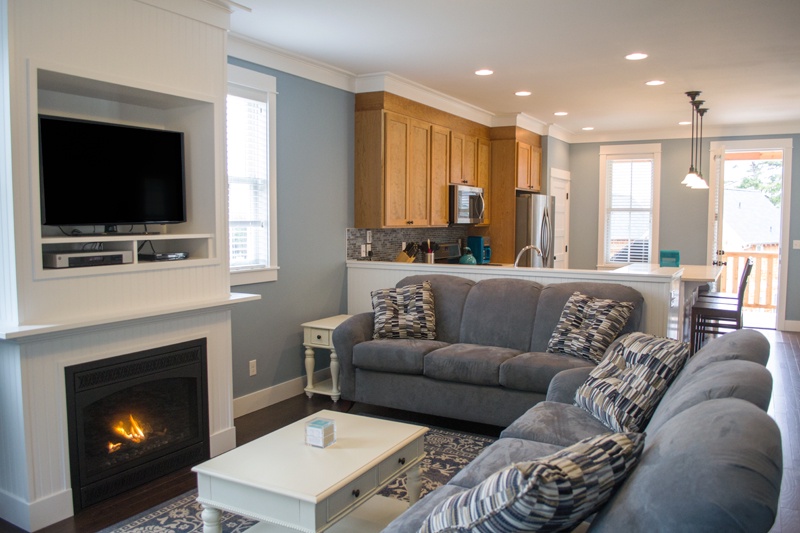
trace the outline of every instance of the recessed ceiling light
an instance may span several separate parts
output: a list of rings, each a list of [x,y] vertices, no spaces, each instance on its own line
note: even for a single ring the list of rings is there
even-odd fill
[[[559,111],[554,113],[555,116],[567,116],[568,114],[567,112],[563,111]]]
[[[530,96],[532,93],[529,91],[518,91],[514,93],[517,96]]]
[[[677,124],[682,126],[686,125],[690,125],[692,123],[689,121],[682,121]]]
[[[647,82],[646,81],[646,85],[651,86],[657,86],[664,85],[665,83],[665,81],[661,80],[652,80]]]
[[[586,131],[590,131],[594,129],[594,127],[583,127],[582,130]]]
[[[480,69],[475,72],[475,74],[481,76],[485,76],[492,75],[493,73],[493,71],[489,69]]]
[[[632,53],[625,56],[626,59],[629,60],[633,61],[640,60],[647,58],[648,56],[646,53],[638,52],[634,53]]]

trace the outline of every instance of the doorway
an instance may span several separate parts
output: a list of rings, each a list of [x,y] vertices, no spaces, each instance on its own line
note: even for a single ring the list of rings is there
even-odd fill
[[[550,168],[550,194],[555,197],[554,231],[554,268],[563,269],[569,268],[569,238],[570,172],[555,168]]]
[[[786,286],[785,267],[780,260],[781,249],[788,237],[788,206],[783,205],[782,198],[789,198],[791,159],[791,141],[782,139],[764,139],[766,140],[718,142],[711,143],[712,167],[709,203],[709,255],[711,263],[720,263],[725,265],[717,290],[725,292],[737,292],[741,274],[748,257],[754,259],[754,267],[748,282],[745,298],[743,323],[745,327],[772,329],[781,328],[785,303],[781,288]]]

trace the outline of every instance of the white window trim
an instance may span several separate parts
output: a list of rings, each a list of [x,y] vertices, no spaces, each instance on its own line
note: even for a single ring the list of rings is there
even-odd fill
[[[661,143],[650,143],[652,144],[606,145],[600,147],[599,176],[598,248],[597,265],[597,270],[606,270],[620,268],[623,264],[605,262],[605,232],[606,226],[605,215],[607,198],[606,193],[607,178],[606,173],[608,156],[628,156],[632,158],[652,157],[654,166],[653,173],[653,205],[652,239],[650,263],[658,263],[659,245],[660,196]]]
[[[270,252],[269,250],[270,263],[269,267],[246,270],[230,270],[230,286],[276,281],[279,268],[278,263],[277,232],[277,202],[276,128],[276,107],[277,83],[275,77],[233,65],[228,65],[228,86],[236,88],[238,94],[255,91],[261,96],[266,94],[269,110],[269,133],[268,137],[269,165],[269,225],[270,231],[269,240]],[[227,180],[226,182],[226,197],[227,195]]]

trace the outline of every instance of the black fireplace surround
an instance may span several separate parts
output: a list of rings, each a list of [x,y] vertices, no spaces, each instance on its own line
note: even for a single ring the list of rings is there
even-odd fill
[[[206,338],[195,340],[68,367],[65,369],[71,480],[75,512],[169,473],[209,458],[209,447]]]

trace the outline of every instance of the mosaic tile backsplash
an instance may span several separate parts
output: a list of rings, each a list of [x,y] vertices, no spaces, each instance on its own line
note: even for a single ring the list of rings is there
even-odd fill
[[[443,243],[453,243],[459,240],[465,241],[467,236],[467,227],[454,226],[443,228],[372,229],[372,241],[373,261],[393,261],[402,248],[402,242],[408,242],[425,243],[429,238],[432,242]],[[367,229],[355,228],[348,228],[346,232],[347,250],[347,260],[365,260],[361,256],[361,245],[366,243],[366,235]],[[418,252],[415,262],[424,262],[423,254]]]

